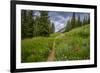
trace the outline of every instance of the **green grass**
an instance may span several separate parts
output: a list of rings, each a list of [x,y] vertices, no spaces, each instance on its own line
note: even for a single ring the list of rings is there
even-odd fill
[[[22,45],[21,43],[22,48],[21,46],[22,50],[21,48],[21,53],[22,57],[21,55],[22,62],[35,62],[46,61],[49,53],[51,50],[52,43],[53,39],[52,38],[40,37],[36,37],[31,39],[26,39],[22,40]]]
[[[62,34],[63,33],[58,32],[57,33],[51,34],[50,37],[54,38]]]
[[[61,61],[66,60],[83,60],[91,58],[90,57],[90,27],[89,29],[90,26],[89,25],[85,25],[85,26],[77,28],[74,29],[68,32],[64,33],[66,35],[62,37],[61,37],[56,40],[56,60],[59,61],[63,60]]]
[[[50,37],[34,37],[31,39],[25,39],[21,41],[21,62],[40,62],[47,61],[48,56],[52,49],[53,42],[55,39],[55,48],[56,50],[55,55],[56,59],[54,60],[58,61],[73,60],[85,60],[90,58],[90,25],[84,25],[86,26],[79,27],[71,30],[71,31],[63,33],[55,33],[50,35]],[[61,34],[62,34],[64,35],[60,37]],[[56,38],[57,37],[59,38]]]

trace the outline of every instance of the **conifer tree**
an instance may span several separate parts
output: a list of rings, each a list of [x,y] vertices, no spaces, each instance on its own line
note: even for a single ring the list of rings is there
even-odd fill
[[[34,22],[32,14],[32,10],[22,10],[21,13],[21,35],[22,39],[25,38],[33,37],[33,22]]]
[[[26,27],[26,10],[22,10],[21,13],[21,37],[22,39],[26,37],[26,30],[27,32]]]
[[[75,13],[74,11],[72,17],[71,21],[71,25],[72,27],[70,28],[74,28],[75,26],[75,19],[76,21],[75,17]]]
[[[41,14],[40,21],[41,25],[39,26],[41,26],[40,31],[40,35],[43,36],[49,36],[50,32],[50,23],[48,15],[48,12],[46,11],[42,11],[40,12]]]
[[[72,24],[71,26],[71,22],[72,21],[68,20],[65,28],[65,33],[67,30],[67,33],[70,29],[71,31]]]
[[[51,28],[51,33],[54,33],[55,32],[55,28],[54,23],[52,23]]]
[[[76,28],[77,27],[78,27],[82,25],[81,23],[80,16],[81,15],[78,15],[77,24]]]
[[[33,32],[34,28],[33,30],[33,24],[34,20],[33,19],[33,11],[31,10],[27,10],[27,35],[26,33],[27,37],[33,37]]]

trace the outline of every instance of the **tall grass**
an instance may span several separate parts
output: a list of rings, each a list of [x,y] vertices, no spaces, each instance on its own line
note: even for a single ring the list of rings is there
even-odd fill
[[[65,36],[61,37],[63,38],[58,38],[56,41],[56,59],[57,61],[66,60],[83,60],[91,58],[90,57],[90,29],[89,25],[85,25],[87,26],[84,26],[80,28],[76,28],[70,31],[65,33]]]
[[[52,41],[53,39],[52,38],[40,37],[36,37],[31,39],[26,39],[22,40],[21,47],[22,48],[21,51],[21,58],[22,60],[20,61],[25,62],[37,62],[46,61],[49,53],[51,51]]]
[[[63,33],[55,33],[50,35],[50,37],[34,37],[31,39],[27,39],[21,40],[21,62],[25,63],[28,62],[40,62],[47,61],[47,59],[52,49],[54,40],[55,40],[55,60],[58,61],[73,60],[85,60],[90,58],[90,25],[84,25],[86,26],[79,27],[71,30],[71,31]],[[59,37],[61,34],[65,34],[63,36]],[[59,38],[56,38],[57,37]]]

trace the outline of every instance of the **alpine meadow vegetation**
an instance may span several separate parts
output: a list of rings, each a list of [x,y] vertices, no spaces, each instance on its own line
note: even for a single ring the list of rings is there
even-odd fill
[[[49,58],[51,53],[54,57],[50,60],[55,61],[60,61],[81,60],[85,60],[90,59],[90,17],[88,16],[84,16],[82,20],[81,18],[81,14],[79,14],[76,12],[71,12],[72,14],[71,18],[65,24],[65,28],[64,26],[63,30],[59,30],[58,32],[55,32],[56,27],[54,22],[51,22],[50,20],[49,11],[40,11],[28,10],[22,10],[21,13],[21,61],[22,63],[31,62],[43,62],[50,61],[47,59]],[[55,52],[52,54],[53,50]],[[76,15],[76,14],[78,14],[77,18]],[[37,16],[36,14],[37,13]]]

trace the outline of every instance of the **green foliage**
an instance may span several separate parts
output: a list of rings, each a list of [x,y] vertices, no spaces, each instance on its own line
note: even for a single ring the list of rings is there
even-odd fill
[[[57,39],[56,42],[56,59],[57,61],[61,61],[62,59],[62,61],[67,60],[80,60],[89,59],[90,57],[90,27],[91,26],[88,25],[84,26],[77,28],[71,30],[71,31],[64,33],[66,35],[62,37]]]
[[[48,57],[48,55],[51,50],[51,49],[53,38],[39,37],[35,37],[31,39],[25,39],[21,41],[21,61],[24,62],[39,62],[46,61]]]
[[[78,18],[75,23],[76,24],[75,28],[76,27],[82,26],[82,23],[80,19],[80,15],[79,14]]]
[[[75,25],[76,20],[75,17],[75,13],[74,11],[72,16],[71,23],[71,28],[77,27]]]
[[[72,20],[68,20],[65,28],[65,33],[67,30],[67,32],[74,28],[75,28],[85,25],[90,24],[90,16],[84,16],[84,18],[82,22],[80,19],[80,14],[76,20],[75,12],[74,11],[71,19]]]
[[[25,26],[26,22],[26,12],[27,11],[23,10],[21,12],[21,27],[22,29],[21,30],[22,36],[20,37],[24,38],[26,36],[26,32],[25,34],[26,30],[25,27],[26,29],[26,24]]]
[[[40,36],[49,36],[50,32],[50,28],[49,30],[50,24],[48,18],[48,12],[44,11],[39,12],[41,13],[41,15],[39,19],[40,20],[36,20],[37,24],[35,25],[39,26],[35,29],[38,29],[38,33],[37,31],[39,37]]]
[[[50,23],[49,17],[48,16],[48,12],[46,11],[38,11],[40,12],[40,16],[36,16],[35,20],[33,15],[34,13],[34,12],[30,10],[22,10],[21,15],[21,32],[22,36],[21,45],[21,62],[40,62],[47,61],[48,56],[52,49],[54,41],[55,41],[55,47],[54,47],[56,51],[55,52],[56,55],[55,56],[57,61],[70,60],[80,60],[89,59],[90,57],[90,28],[89,24],[90,22],[90,18],[84,17],[83,23],[80,19],[80,16],[78,16],[78,19],[75,19],[75,13],[73,13],[72,18],[70,21],[69,19],[65,28],[65,32],[63,33],[58,33],[60,32],[53,33],[55,32],[55,28],[54,23]],[[59,36],[62,35],[64,36]]]
[[[67,30],[67,32],[71,30],[73,28],[75,28],[77,23],[76,22],[75,13],[74,11],[71,19],[72,20],[68,20],[68,21],[65,28],[65,33]]]
[[[55,33],[50,35],[50,37],[53,37],[54,38],[62,34],[63,33],[57,32]]]
[[[90,24],[90,17],[87,18],[85,15],[83,22],[83,25]]]
[[[34,20],[33,22],[32,11],[30,10],[22,10],[21,13],[21,34],[22,32],[21,36],[22,34],[22,39],[25,38],[29,37],[33,37],[33,24]]]
[[[49,36],[52,32],[53,34],[55,29],[54,24],[51,24],[48,16],[48,12],[46,11],[40,11],[41,16],[40,17],[36,17],[35,24],[33,25],[34,29],[33,33],[34,37],[37,36]]]
[[[48,12],[46,11],[39,11],[41,15],[40,16],[36,16],[36,18],[35,20],[33,14],[35,13],[31,10],[22,10],[21,13],[21,27],[22,39],[25,38],[27,38],[39,36],[48,36],[52,33],[54,33],[55,29],[55,27],[53,23],[51,24],[48,16]]]
[[[83,60],[90,59],[90,28],[89,24],[87,25],[73,29],[71,31],[63,33],[55,33],[50,35],[50,37],[34,37],[30,39],[25,39],[21,41],[21,62],[42,62],[47,61],[47,59],[52,49],[54,40],[55,40],[55,60],[58,61],[73,60]],[[63,36],[60,35],[64,34],[63,35]],[[57,37],[59,38],[56,38]]]
[[[68,31],[70,31],[72,27],[70,19],[69,21],[68,19],[67,24],[65,28],[65,32]]]
[[[54,33],[55,32],[55,28],[54,23],[52,23],[51,32]]]

